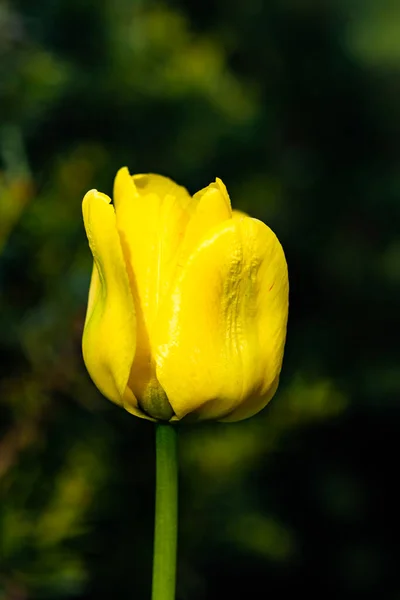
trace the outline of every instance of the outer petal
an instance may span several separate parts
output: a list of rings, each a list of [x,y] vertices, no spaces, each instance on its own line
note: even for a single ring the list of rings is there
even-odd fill
[[[274,396],[279,384],[279,375],[278,375],[265,395],[254,395],[250,397],[230,413],[226,416],[218,420],[224,422],[235,422],[249,418],[262,410]]]
[[[180,418],[191,412],[197,412],[200,418],[224,418],[230,414],[235,421],[234,412],[247,405],[247,409],[237,413],[241,419],[249,416],[264,406],[276,388],[282,362],[288,310],[288,290],[287,267],[282,247],[273,232],[260,221],[244,217],[229,220],[217,226],[191,256],[170,294],[159,311],[154,348],[158,379],[165,390],[176,415]]]
[[[98,388],[108,399],[123,405],[131,412],[138,414],[136,399],[127,387],[129,375],[134,357],[136,344],[135,323],[135,312],[126,269],[116,225],[115,213],[108,197],[92,189],[83,199],[83,214],[86,231],[94,262],[88,305],[82,344],[84,361],[91,377]]]

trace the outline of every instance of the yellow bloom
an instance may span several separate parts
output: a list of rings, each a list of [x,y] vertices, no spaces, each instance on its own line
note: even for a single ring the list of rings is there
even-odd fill
[[[86,366],[95,384],[104,395],[137,416],[159,420],[179,420],[191,413],[201,419],[237,421],[255,414],[265,406],[277,389],[285,342],[288,307],[288,282],[286,262],[282,248],[274,233],[262,222],[232,210],[225,186],[219,179],[191,197],[186,190],[166,177],[151,174],[130,176],[128,168],[122,168],[117,174],[114,186],[114,207],[109,197],[95,190],[88,191],[83,201],[84,222],[94,261],[83,340],[83,354]]]

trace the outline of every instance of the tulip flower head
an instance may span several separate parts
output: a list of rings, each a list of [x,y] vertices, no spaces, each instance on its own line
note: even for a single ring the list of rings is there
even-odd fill
[[[159,421],[177,421],[189,415],[202,419],[237,421],[257,413],[269,402],[277,388],[282,364],[288,311],[288,276],[284,252],[275,234],[262,222],[232,210],[227,190],[219,179],[191,197],[187,190],[165,177],[152,174],[130,176],[128,168],[122,168],[115,178],[113,206],[109,197],[95,190],[88,191],[83,201],[84,224],[94,260],[83,339],[83,357],[90,376],[103,395],[137,416]]]

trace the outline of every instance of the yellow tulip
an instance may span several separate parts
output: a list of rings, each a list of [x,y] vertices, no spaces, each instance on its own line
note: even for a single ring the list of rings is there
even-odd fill
[[[154,174],[130,176],[128,168],[122,168],[115,177],[113,206],[109,197],[95,190],[88,191],[83,201],[84,222],[94,261],[83,339],[83,357],[90,376],[103,395],[139,417],[163,421],[175,421],[190,415],[202,419],[237,421],[255,414],[267,404],[277,389],[283,356],[288,310],[288,277],[284,252],[275,234],[262,222],[232,210],[227,191],[220,178],[191,197],[185,189],[167,178]]]

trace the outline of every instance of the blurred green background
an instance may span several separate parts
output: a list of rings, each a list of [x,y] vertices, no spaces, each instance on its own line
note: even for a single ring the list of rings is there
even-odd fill
[[[176,0],[172,2],[123,0],[0,0],[0,600],[150,598],[154,486],[153,425],[132,417],[100,396],[84,369],[80,349],[91,263],[81,216],[81,198],[92,186],[110,194],[116,169],[127,164],[132,172],[158,172],[172,177],[194,193],[219,175],[228,187],[234,206],[264,220],[280,237],[289,263],[291,297],[288,339],[280,389],[264,413],[237,425],[210,424],[189,427],[180,433],[181,468],[178,600],[233,599],[295,594],[315,598],[400,600],[398,516],[400,498],[397,490],[400,380],[398,345],[400,263],[400,15],[398,0]]]

